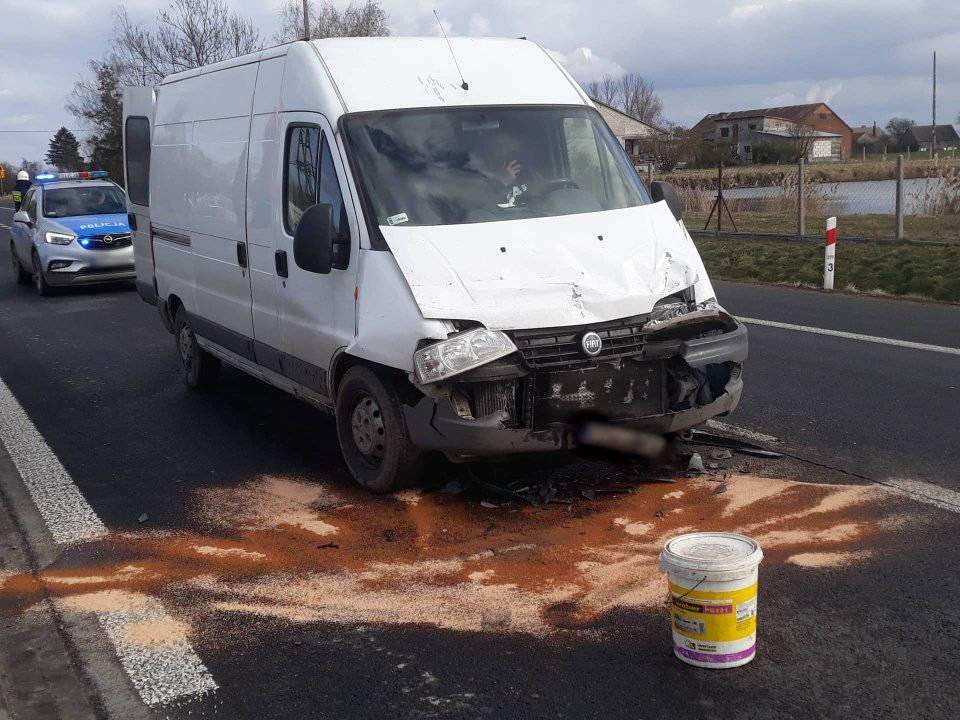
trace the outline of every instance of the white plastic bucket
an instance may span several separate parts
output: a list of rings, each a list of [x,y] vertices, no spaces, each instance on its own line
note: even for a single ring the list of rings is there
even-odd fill
[[[671,602],[671,620],[675,656],[688,664],[708,668],[726,668],[742,666],[755,657],[758,569],[764,553],[752,538],[732,533],[707,532],[681,535],[668,541],[659,557],[660,570],[668,574]]]

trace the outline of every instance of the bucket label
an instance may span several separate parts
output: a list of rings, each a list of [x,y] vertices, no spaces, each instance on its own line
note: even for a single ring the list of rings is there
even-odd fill
[[[736,618],[738,625],[743,622],[748,621],[756,617],[757,598],[755,597],[737,604]]]
[[[703,635],[705,630],[705,625],[704,621],[682,616],[674,613],[674,626],[679,630],[688,634]]]
[[[741,641],[751,636],[756,630],[757,598],[757,583],[741,589],[722,592],[711,592],[692,590],[670,583],[672,599],[671,612],[675,632],[684,637],[697,641],[697,650],[704,651],[704,643],[725,643]]]

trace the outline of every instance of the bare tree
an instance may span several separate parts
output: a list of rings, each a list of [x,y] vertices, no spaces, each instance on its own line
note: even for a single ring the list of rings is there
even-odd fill
[[[787,130],[788,137],[787,142],[788,151],[786,157],[786,159],[792,162],[797,162],[802,158],[806,159],[808,158],[814,142],[817,137],[817,131],[801,122],[796,123],[791,123]]]
[[[587,94],[592,98],[617,109],[647,124],[658,127],[664,122],[662,114],[663,106],[662,101],[656,93],[653,83],[636,73],[627,73],[618,78],[606,74],[598,81],[592,81],[587,86]]]
[[[653,159],[660,173],[670,173],[680,161],[694,159],[697,149],[697,133],[667,121],[663,131],[653,133],[641,141],[641,153]]]
[[[595,100],[612,107],[619,107],[619,92],[618,81],[613,77],[607,74],[602,77],[599,81],[595,80],[590,82],[587,88],[587,92],[590,97]]]
[[[126,68],[125,72],[142,78],[145,84],[159,84],[163,77],[169,74],[217,62],[254,51],[262,47],[261,39],[251,20],[231,12],[225,0],[172,0],[168,7],[158,13],[154,28],[147,27],[132,20],[124,7],[118,8],[115,15],[115,29],[118,64]]]
[[[360,3],[351,2],[342,10],[329,1],[318,3],[308,0],[309,15],[312,21],[309,36],[314,39],[334,37],[386,36],[390,34],[386,13],[378,0],[366,0]],[[280,29],[274,37],[280,43],[304,38],[303,4],[301,0],[285,0],[280,10]]]
[[[620,92],[623,108],[626,113],[648,124],[656,126],[661,123],[663,106],[662,101],[656,93],[652,82],[648,81],[637,73],[627,73],[620,79]]]
[[[898,148],[902,147],[906,134],[916,123],[911,119],[900,117],[893,117],[887,122],[886,129],[894,139],[895,144]]]

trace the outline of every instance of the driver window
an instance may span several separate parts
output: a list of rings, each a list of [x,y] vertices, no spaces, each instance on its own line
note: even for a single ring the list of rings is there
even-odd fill
[[[591,122],[586,117],[568,117],[563,119],[563,131],[571,174],[571,178],[580,188],[592,194],[603,207],[608,207],[600,156],[598,152],[598,145]]]

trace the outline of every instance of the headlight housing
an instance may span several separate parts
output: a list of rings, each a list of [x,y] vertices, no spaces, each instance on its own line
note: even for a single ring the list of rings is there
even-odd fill
[[[61,245],[68,245],[74,240],[76,236],[72,235],[54,232],[47,232],[45,235],[46,242],[50,244]]]
[[[477,328],[459,334],[416,351],[414,355],[414,364],[416,376],[419,383],[424,384],[434,383],[470,370],[515,352],[517,348],[504,332]]]
[[[669,301],[662,301],[655,306],[651,312],[649,318],[642,328],[642,332],[656,332],[681,325],[713,319],[720,318],[721,314],[727,315],[726,311],[712,298],[701,303],[692,303],[677,299],[670,298]]]

